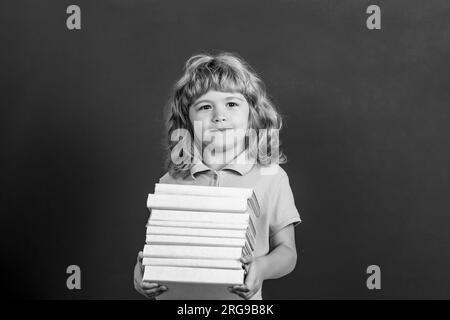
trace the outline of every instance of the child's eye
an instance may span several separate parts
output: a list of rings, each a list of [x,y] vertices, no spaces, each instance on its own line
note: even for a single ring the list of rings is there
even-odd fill
[[[209,109],[212,107],[209,105],[202,105],[204,106],[200,106],[199,110],[204,110]]]
[[[231,102],[227,104],[231,107],[239,106],[238,105],[238,104],[233,102]]]

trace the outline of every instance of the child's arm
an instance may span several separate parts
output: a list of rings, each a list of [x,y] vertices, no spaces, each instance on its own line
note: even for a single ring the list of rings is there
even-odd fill
[[[276,279],[285,276],[294,270],[297,260],[297,254],[295,240],[295,233],[293,224],[290,224],[274,235],[270,239],[270,251],[268,255],[262,257],[264,262],[261,270],[264,280],[269,279]]]
[[[270,245],[271,251],[265,256],[254,258],[242,258],[243,263],[248,263],[248,272],[245,280],[245,284],[241,286],[234,286],[232,290],[234,292],[243,298],[248,299],[254,295],[260,288],[264,280],[269,279],[274,279],[282,277],[288,274],[294,270],[296,264],[297,258],[294,227],[293,224],[289,224],[270,238]]]

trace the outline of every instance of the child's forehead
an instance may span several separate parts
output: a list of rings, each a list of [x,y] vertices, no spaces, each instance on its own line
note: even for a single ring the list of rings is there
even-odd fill
[[[203,99],[209,99],[214,100],[218,99],[220,100],[224,100],[232,98],[236,98],[245,99],[245,98],[241,92],[235,91],[220,91],[212,89],[208,90],[208,91],[197,98],[196,101]]]

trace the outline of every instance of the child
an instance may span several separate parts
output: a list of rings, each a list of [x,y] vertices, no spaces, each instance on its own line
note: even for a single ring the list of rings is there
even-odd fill
[[[160,179],[159,183],[231,187],[253,188],[261,209],[261,216],[255,220],[256,234],[256,246],[253,258],[245,257],[241,259],[247,271],[244,285],[232,286],[229,290],[244,299],[262,299],[262,285],[264,280],[280,278],[292,272],[295,267],[297,258],[295,242],[294,226],[300,222],[299,214],[295,205],[287,174],[277,163],[285,163],[285,156],[278,149],[278,132],[282,124],[281,118],[267,96],[263,84],[251,67],[236,55],[228,53],[222,53],[216,56],[204,55],[193,55],[186,63],[184,74],[174,86],[173,94],[168,105],[168,126],[169,154],[167,164],[168,172]],[[134,282],[136,290],[148,298],[153,298],[171,289],[155,283],[142,283],[143,270],[142,261],[142,252],[139,252],[134,274]]]

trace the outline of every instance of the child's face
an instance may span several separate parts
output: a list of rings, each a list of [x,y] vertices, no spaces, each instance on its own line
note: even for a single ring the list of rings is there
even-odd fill
[[[191,106],[189,110],[189,118],[193,126],[201,124],[202,131],[201,138],[199,133],[195,131],[195,138],[196,142],[202,141],[202,149],[209,144],[208,148],[212,147],[225,152],[234,151],[239,152],[243,150],[245,141],[245,131],[248,127],[248,121],[250,109],[249,105],[244,96],[240,93],[223,92],[210,90],[195,101]]]

